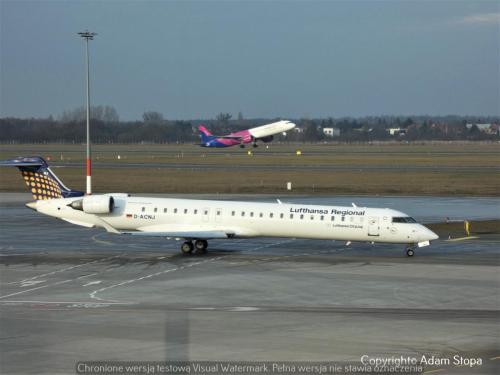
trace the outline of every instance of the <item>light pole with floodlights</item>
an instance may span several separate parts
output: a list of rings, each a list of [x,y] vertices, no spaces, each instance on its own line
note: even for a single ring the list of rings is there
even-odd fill
[[[87,174],[86,181],[86,194],[89,195],[92,193],[91,184],[91,161],[90,138],[90,89],[89,66],[89,40],[93,40],[94,36],[98,34],[87,31],[77,33],[85,39],[86,45],[86,170]]]

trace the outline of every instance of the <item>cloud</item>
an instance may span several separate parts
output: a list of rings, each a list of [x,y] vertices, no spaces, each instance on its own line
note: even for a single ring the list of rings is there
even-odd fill
[[[462,18],[457,21],[458,24],[473,25],[483,25],[496,24],[500,25],[500,12],[496,13],[487,13],[471,15],[466,16]]]

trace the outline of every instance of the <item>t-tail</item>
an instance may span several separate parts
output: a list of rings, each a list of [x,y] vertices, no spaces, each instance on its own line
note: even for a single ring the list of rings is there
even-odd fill
[[[204,125],[200,125],[198,128],[201,138],[201,145],[204,146],[208,146],[215,138],[212,134]]]
[[[72,190],[65,186],[59,178],[52,172],[47,163],[42,157],[36,156],[30,157],[18,157],[10,160],[0,161],[0,166],[8,166],[17,167],[21,172],[24,180],[35,200],[43,200],[83,196],[83,192]]]

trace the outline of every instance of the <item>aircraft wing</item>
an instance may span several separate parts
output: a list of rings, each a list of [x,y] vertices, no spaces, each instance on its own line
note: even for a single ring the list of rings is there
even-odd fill
[[[235,233],[229,233],[224,231],[216,230],[211,230],[207,231],[139,231],[121,232],[121,234],[137,236],[165,237],[179,238],[190,239],[225,239],[233,237]]]
[[[244,137],[240,136],[233,136],[228,135],[224,136],[212,136],[215,138],[227,139],[240,140]]]

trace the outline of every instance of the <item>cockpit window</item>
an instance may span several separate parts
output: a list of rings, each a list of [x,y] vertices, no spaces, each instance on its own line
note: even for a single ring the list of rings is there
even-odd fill
[[[414,218],[410,217],[393,217],[392,220],[393,223],[416,223],[416,221]]]

